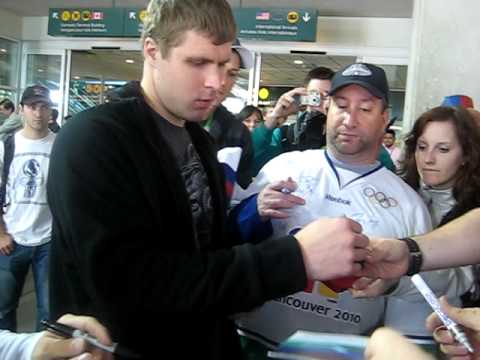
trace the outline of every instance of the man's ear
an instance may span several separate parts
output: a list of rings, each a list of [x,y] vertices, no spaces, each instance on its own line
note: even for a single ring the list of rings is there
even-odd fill
[[[390,111],[388,107],[383,111],[382,115],[383,121],[383,129],[384,127],[385,131],[389,123],[390,119]]]
[[[157,43],[157,42],[150,37],[148,37],[144,40],[143,45],[143,55],[146,61],[151,65],[159,58],[157,57],[161,57],[161,52]]]

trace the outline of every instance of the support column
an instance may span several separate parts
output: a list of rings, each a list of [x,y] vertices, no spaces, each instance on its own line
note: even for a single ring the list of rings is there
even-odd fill
[[[480,16],[480,0],[414,0],[413,27],[406,93],[403,128],[404,132],[409,130],[418,116],[425,111],[441,104],[444,96],[458,94],[469,95],[473,100],[476,108],[480,109]]]

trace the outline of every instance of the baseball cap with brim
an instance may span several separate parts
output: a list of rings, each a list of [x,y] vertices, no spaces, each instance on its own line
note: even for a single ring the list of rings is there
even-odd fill
[[[251,51],[241,45],[239,40],[237,38],[234,43],[232,45],[232,49],[233,49],[239,54],[241,61],[240,67],[244,69],[249,69],[253,67],[253,55]]]
[[[50,94],[49,89],[45,87],[40,85],[32,85],[34,86],[27,87],[23,93],[21,100],[21,104],[25,105],[30,105],[39,102],[43,102],[52,105],[52,102],[50,98]]]
[[[332,85],[329,94],[333,95],[340,89],[348,85],[356,84],[365,88],[373,95],[384,100],[388,105],[389,101],[389,88],[385,72],[382,68],[368,63],[354,63],[337,72],[332,79]]]

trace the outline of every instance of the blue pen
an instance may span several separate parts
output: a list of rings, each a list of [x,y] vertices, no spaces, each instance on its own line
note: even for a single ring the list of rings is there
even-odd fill
[[[110,346],[101,343],[94,337],[83,331],[61,323],[55,322],[56,323],[51,323],[45,320],[41,320],[41,324],[45,327],[45,329],[54,333],[61,336],[68,338],[79,338],[83,339],[88,343],[93,346],[100,349],[122,357],[134,359],[139,359],[142,357],[140,355],[119,345],[118,343],[114,343]]]

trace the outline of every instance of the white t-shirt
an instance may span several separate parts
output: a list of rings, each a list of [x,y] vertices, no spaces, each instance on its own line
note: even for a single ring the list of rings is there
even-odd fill
[[[52,219],[50,210],[47,203],[46,187],[51,149],[56,135],[50,132],[45,138],[32,140],[25,138],[20,132],[15,133],[15,152],[10,168],[6,187],[5,212],[3,217],[7,230],[12,236],[16,243],[28,246],[37,246],[49,242],[51,238],[51,231]],[[1,154],[3,164],[3,143],[1,143]]]
[[[37,333],[25,334],[20,334],[12,333],[6,330],[0,330],[0,359],[5,360],[31,360],[33,351],[35,346],[44,332]]]
[[[429,214],[422,200],[403,180],[382,166],[377,166],[363,175],[345,168],[336,167],[323,150],[309,150],[302,152],[283,153],[266,164],[244,195],[258,192],[271,182],[285,180],[290,176],[299,185],[294,194],[305,199],[307,204],[290,209],[290,218],[272,221],[274,239],[294,232],[317,218],[346,216],[360,223],[366,236],[400,238],[428,232],[432,228]],[[353,299],[349,292],[337,293],[321,282],[316,282],[307,290],[268,302],[256,310],[240,318],[237,323],[241,329],[258,339],[262,338],[274,342],[280,342],[297,330],[355,334],[367,334],[381,323],[384,314],[393,319],[385,321],[386,325],[391,325],[409,335],[424,336],[432,335],[425,329],[424,319],[432,311],[407,278],[403,278],[392,296],[367,299]],[[425,273],[424,277],[434,290],[444,293],[448,287],[449,270]],[[421,318],[412,322],[412,317]],[[407,321],[405,313],[409,314]]]

